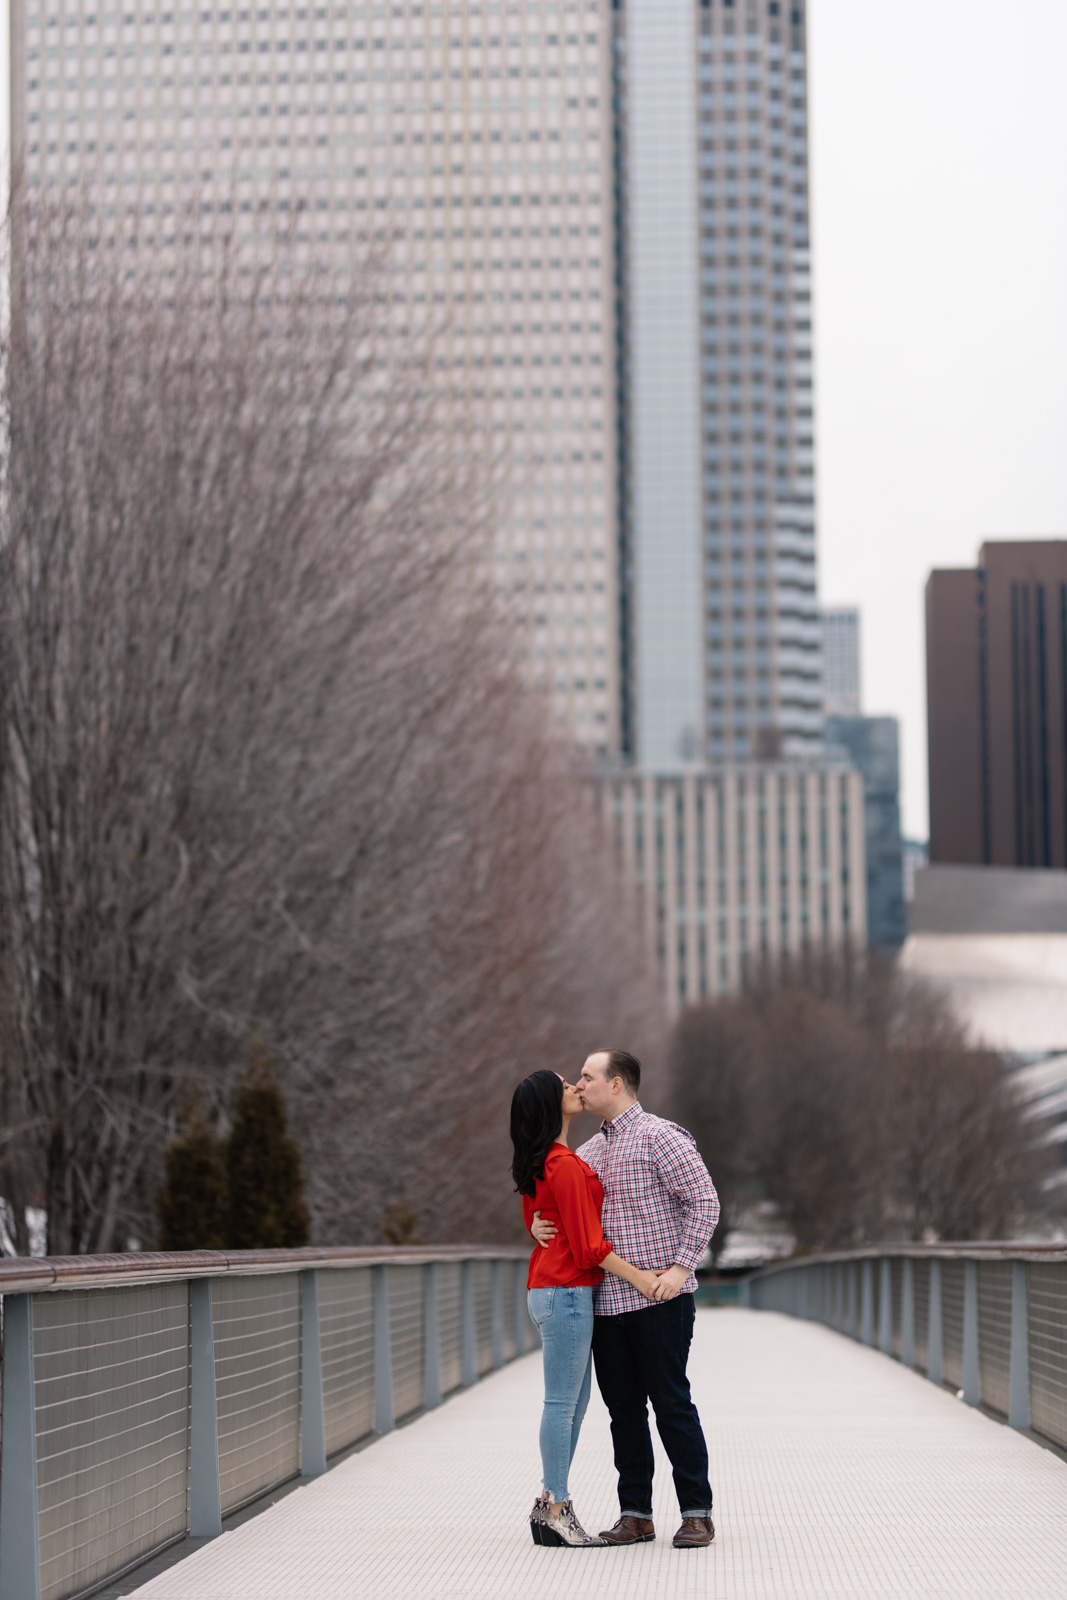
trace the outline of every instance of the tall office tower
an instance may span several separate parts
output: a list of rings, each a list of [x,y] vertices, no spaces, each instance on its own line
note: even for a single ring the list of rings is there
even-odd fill
[[[372,249],[387,249],[391,282],[379,300],[383,325],[401,341],[441,327],[433,366],[452,425],[467,451],[493,466],[500,509],[493,559],[528,675],[550,698],[556,721],[590,752],[608,756],[619,748],[620,697],[617,625],[614,188],[608,11],[593,0],[438,0],[308,5],[272,0],[245,7],[217,0],[11,0],[12,152],[36,200],[87,191],[95,208],[100,249],[129,259],[233,227],[241,248],[266,250],[295,225],[297,247],[331,258],[340,277]]]
[[[816,602],[805,19],[800,0],[614,0],[615,110],[619,205],[619,265],[624,704],[623,747],[642,768],[662,771],[687,763],[815,754],[822,737],[821,636]]]
[[[930,862],[1052,868],[1067,868],[1067,540],[991,542],[981,547],[978,569],[932,571],[926,591],[928,735],[929,739]]]
[[[857,607],[823,607],[821,611],[823,690],[825,716],[855,717],[861,713],[860,639],[860,619]]]

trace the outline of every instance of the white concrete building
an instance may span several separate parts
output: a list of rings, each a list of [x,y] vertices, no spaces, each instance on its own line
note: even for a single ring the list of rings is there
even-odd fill
[[[863,776],[843,766],[751,765],[656,776],[619,774],[600,782],[600,801],[649,946],[657,959],[670,1009],[738,989],[745,970],[792,954],[866,945]]]
[[[400,339],[438,329],[434,371],[464,448],[497,475],[495,561],[498,590],[512,609],[526,672],[549,695],[556,722],[590,753],[615,754],[619,741],[614,272],[610,12],[595,0],[426,0],[420,4],[238,4],[205,0],[11,0],[12,152],[34,199],[88,193],[99,227],[99,249],[129,257],[232,228],[244,250],[268,250],[279,233],[334,264],[339,277],[376,247],[387,252],[390,281],[382,298],[382,324]]]

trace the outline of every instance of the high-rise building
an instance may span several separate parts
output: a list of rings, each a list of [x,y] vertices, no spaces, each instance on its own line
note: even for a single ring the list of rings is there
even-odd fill
[[[823,688],[824,710],[827,716],[856,717],[861,711],[860,626],[859,610],[854,607],[823,607],[821,612]]]
[[[600,802],[650,950],[657,961],[672,1013],[691,1003],[738,990],[744,979],[789,957],[846,947],[863,949],[867,935],[863,777],[845,763],[830,760],[819,766],[779,763],[660,775],[621,772],[599,781]]]
[[[988,542],[980,549],[978,569],[932,571],[926,587],[927,677],[931,865],[950,863],[1015,867],[1067,868],[1067,540]]]
[[[643,769],[668,770],[681,764],[816,753],[822,738],[820,621],[816,602],[808,178],[807,66],[804,7],[798,0],[614,0],[615,116],[619,206],[618,240],[624,749]]]
[[[216,0],[173,10],[142,0],[108,10],[89,0],[11,0],[12,157],[38,199],[89,192],[103,250],[155,252],[232,227],[240,245],[265,250],[279,233],[296,242],[345,271],[372,246],[388,246],[392,282],[382,316],[400,339],[442,326],[436,375],[468,448],[504,466],[494,564],[517,621],[528,675],[549,696],[558,722],[591,753],[626,754],[643,766],[811,753],[820,741],[820,636],[815,601],[805,19],[797,0],[430,0],[232,9]]]
[[[378,301],[383,331],[401,342],[431,338],[432,372],[459,450],[492,465],[497,513],[492,559],[528,679],[548,696],[556,724],[587,752],[633,773],[608,780],[624,808],[652,791],[716,813],[714,895],[691,923],[682,955],[666,935],[661,957],[670,993],[692,996],[734,984],[745,960],[861,936],[866,914],[856,775],[822,762],[822,635],[816,596],[806,42],[804,0],[368,0],[313,8],[272,0],[242,11],[221,0],[174,10],[143,0],[108,10],[89,0],[11,0],[12,153],[34,203],[88,196],[102,253],[131,261],[231,232],[242,251],[269,252],[279,238],[344,277],[375,251],[389,270]],[[663,884],[654,920],[682,915]]]
[[[886,952],[896,952],[907,935],[904,889],[904,848],[901,832],[899,792],[899,725],[895,717],[827,716],[825,728],[828,749],[858,772],[863,779],[865,830],[867,943]]]
[[[862,775],[864,789],[867,944],[891,953],[899,948],[907,934],[904,888],[904,866],[900,816],[899,724],[895,718],[866,716],[861,713],[859,611],[854,607],[824,607],[821,613],[823,643],[824,729],[828,755],[849,764]]]
[[[460,0],[308,6],[271,0],[241,10],[222,0],[101,0],[11,0],[12,153],[34,203],[88,196],[101,250],[131,261],[232,230],[241,248],[268,251],[279,236],[334,266],[340,278],[372,250],[387,252],[389,281],[379,300],[383,328],[402,340],[437,332],[433,368],[458,439],[474,455],[493,462],[500,511],[493,554],[499,591],[508,599],[528,677],[549,696],[556,721],[589,753],[615,754],[620,744],[620,654],[618,645],[615,278],[610,10],[596,0]]]

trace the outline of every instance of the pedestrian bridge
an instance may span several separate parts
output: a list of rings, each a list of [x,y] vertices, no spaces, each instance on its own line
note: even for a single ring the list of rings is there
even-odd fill
[[[679,1515],[666,1461],[658,1450],[655,1543],[630,1549],[548,1550],[532,1545],[526,1520],[538,1484],[539,1354],[523,1354],[519,1263],[510,1252],[308,1253],[162,1259],[159,1282],[121,1285],[122,1262],[96,1288],[59,1287],[67,1265],[42,1263],[35,1293],[11,1291],[15,1263],[7,1263],[0,1569],[1,1600],[93,1593],[158,1600],[332,1600],[332,1596],[463,1597],[721,1596],[723,1600],[835,1595],[1064,1598],[1067,1465],[1052,1433],[1067,1419],[1067,1253],[1020,1246],[968,1255],[963,1249],[859,1256],[778,1269],[752,1281],[748,1307],[700,1310],[690,1371],[710,1447],[717,1538],[709,1551],[674,1551],[669,1541]],[[609,1526],[617,1513],[607,1418],[595,1389],[571,1482],[586,1527]],[[355,1445],[331,1448],[347,1430]]]

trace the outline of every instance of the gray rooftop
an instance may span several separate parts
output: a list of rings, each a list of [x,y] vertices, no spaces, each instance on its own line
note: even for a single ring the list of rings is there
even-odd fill
[[[915,893],[910,920],[912,933],[953,935],[1067,933],[1067,871],[948,865],[933,865],[915,872]]]

